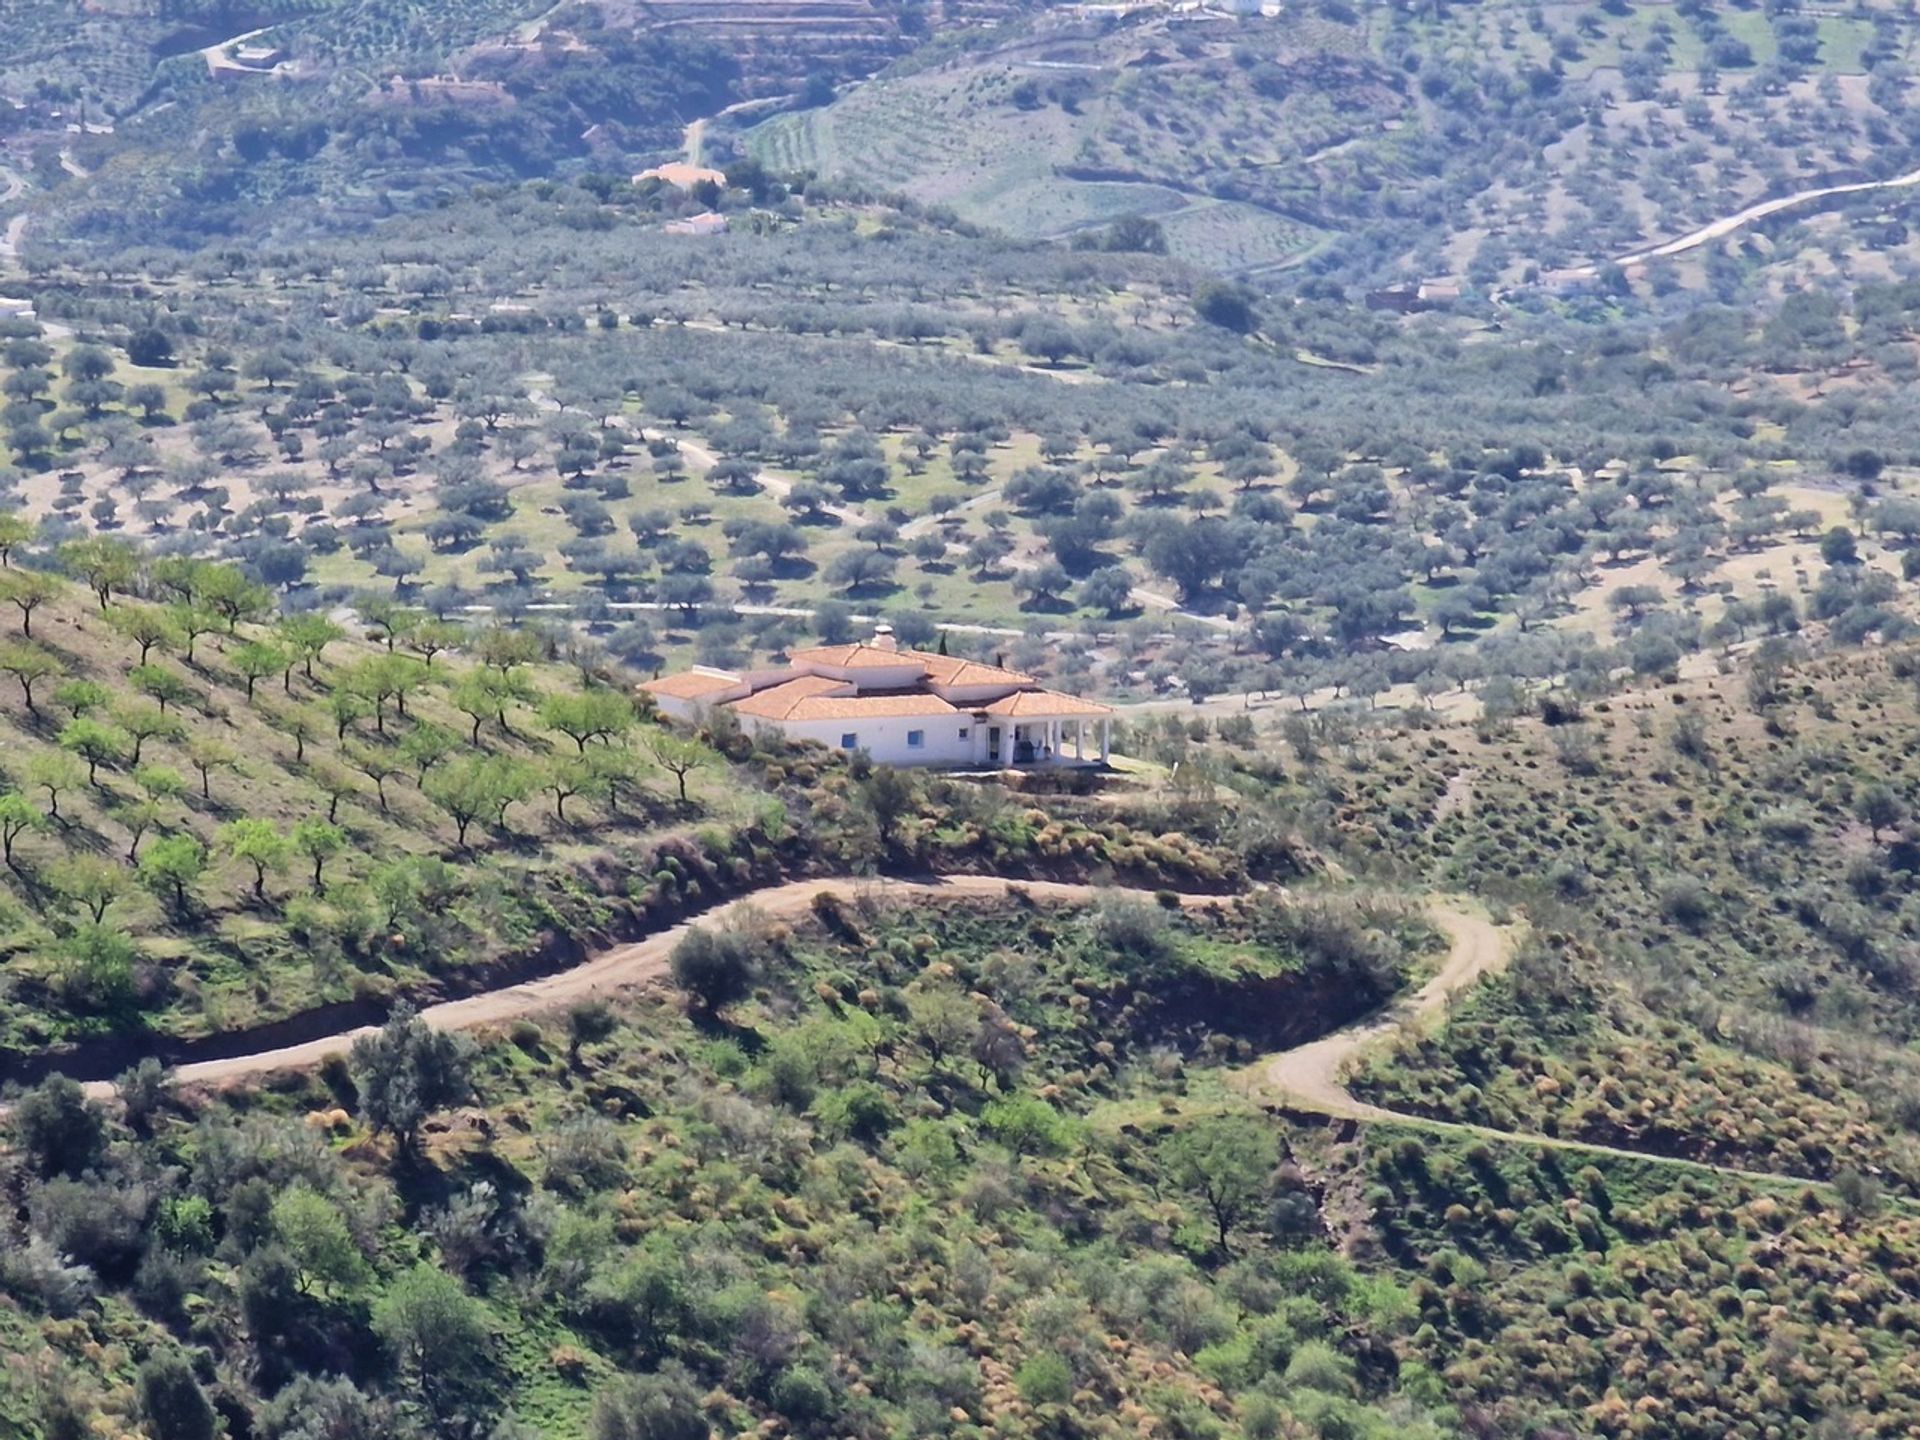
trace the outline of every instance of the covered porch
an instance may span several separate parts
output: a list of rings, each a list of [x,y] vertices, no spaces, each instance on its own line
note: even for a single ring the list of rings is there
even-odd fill
[[[1110,755],[1110,716],[1056,716],[1006,720],[990,715],[984,720],[986,763],[1024,769],[1054,766],[1106,766]]]

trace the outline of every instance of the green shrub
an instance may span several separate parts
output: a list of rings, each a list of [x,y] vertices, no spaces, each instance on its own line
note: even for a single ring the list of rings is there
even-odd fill
[[[1047,1351],[1030,1356],[1016,1371],[1015,1383],[1024,1401],[1035,1406],[1064,1404],[1072,1397],[1073,1377],[1067,1362],[1055,1352]]]
[[[982,1112],[982,1123],[994,1138],[1017,1154],[1054,1154],[1066,1149],[1071,1135],[1070,1123],[1051,1105],[1035,1096],[1021,1095],[990,1103]]]
[[[55,1074],[25,1093],[12,1108],[11,1128],[15,1141],[33,1169],[41,1175],[77,1175],[93,1166],[104,1153],[106,1138],[105,1113],[99,1105],[87,1098],[79,1083]]]
[[[796,1364],[784,1368],[769,1388],[770,1403],[790,1420],[804,1425],[825,1420],[835,1413],[837,1400],[833,1387],[819,1371],[810,1365]]]
[[[898,1125],[900,1116],[892,1097],[878,1085],[867,1081],[857,1081],[823,1095],[815,1102],[814,1114],[828,1134],[871,1144],[880,1139]]]
[[[1353,1386],[1353,1362],[1324,1341],[1308,1340],[1300,1345],[1287,1364],[1283,1378],[1288,1391],[1311,1390],[1342,1396],[1350,1394]]]
[[[184,1357],[173,1351],[152,1357],[139,1368],[137,1384],[140,1412],[155,1440],[213,1440],[219,1432],[219,1419]]]
[[[675,983],[688,993],[705,1013],[712,1014],[748,995],[764,959],[764,942],[739,926],[721,927],[702,926],[691,929],[675,947],[669,961]]]

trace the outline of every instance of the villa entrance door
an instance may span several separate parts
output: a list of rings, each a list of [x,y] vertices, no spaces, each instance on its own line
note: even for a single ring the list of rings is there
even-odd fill
[[[1001,760],[1002,740],[1002,728],[998,726],[989,726],[987,732],[987,758],[990,763],[997,763]]]

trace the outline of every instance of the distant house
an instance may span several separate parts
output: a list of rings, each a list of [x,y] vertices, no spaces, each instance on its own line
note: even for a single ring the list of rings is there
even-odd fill
[[[653,167],[634,175],[631,180],[637,185],[647,181],[658,181],[685,191],[703,183],[709,183],[724,189],[728,179],[723,171],[682,162],[674,162]]]
[[[708,211],[694,216],[667,222],[663,227],[666,233],[686,235],[705,236],[725,233],[730,229],[727,217],[716,212]]]
[[[1031,676],[983,662],[901,647],[884,624],[868,642],[794,650],[785,668],[736,672],[701,667],[649,681],[640,686],[667,716],[689,720],[713,708],[727,708],[750,730],[772,730],[791,740],[817,742],[839,750],[862,750],[883,763],[964,768],[1104,764],[1109,756],[1110,707],[1043,688]]]
[[[1398,283],[1368,292],[1364,298],[1368,310],[1385,311],[1406,314],[1422,308],[1420,297],[1414,287],[1405,283]]]
[[[1455,281],[1432,279],[1413,284],[1402,282],[1368,292],[1364,299],[1370,310],[1409,314],[1447,305],[1459,300],[1463,293],[1462,286]]]
[[[1540,276],[1539,283],[1548,293],[1556,295],[1569,295],[1593,292],[1598,289],[1597,273],[1593,266],[1547,271]]]

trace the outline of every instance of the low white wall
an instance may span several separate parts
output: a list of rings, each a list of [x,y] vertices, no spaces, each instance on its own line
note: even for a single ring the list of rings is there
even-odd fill
[[[893,765],[940,765],[963,766],[979,763],[985,752],[985,729],[964,714],[926,717],[794,722],[784,722],[741,716],[748,728],[772,730],[795,742],[814,742],[831,749],[840,749],[843,736],[850,733],[857,736],[856,748],[866,751],[874,760]],[[923,732],[923,744],[917,748],[908,744],[909,733],[916,730]],[[968,732],[965,739],[959,738],[962,729]]]
[[[857,748],[866,751],[874,760],[895,765],[952,765],[972,763],[985,741],[980,729],[968,715],[945,715],[907,718],[868,718],[828,721],[789,722],[782,727],[791,739],[815,741],[830,748],[840,749],[843,736],[850,733],[857,735]],[[907,741],[912,731],[922,732],[923,744],[916,748]],[[962,729],[968,732],[966,740],[959,737]]]

